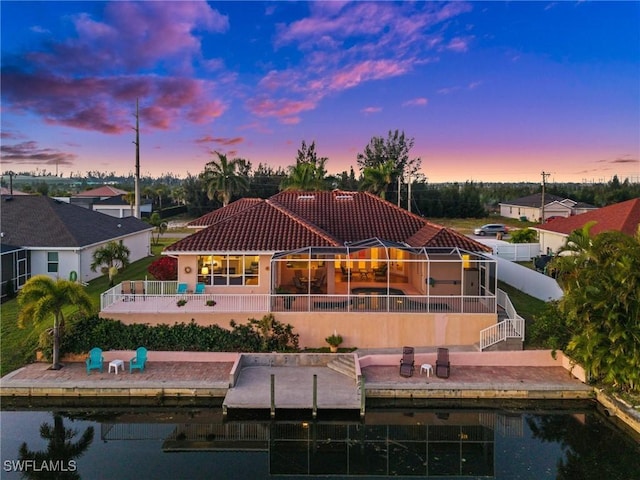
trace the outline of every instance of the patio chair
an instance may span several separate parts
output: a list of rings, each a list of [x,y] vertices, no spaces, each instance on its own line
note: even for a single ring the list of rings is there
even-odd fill
[[[450,369],[449,352],[448,348],[438,348],[437,354],[436,365],[435,373],[437,377],[442,378],[448,378],[450,374]]]
[[[352,271],[341,265],[341,269],[342,275],[343,280],[350,280],[351,278]]]
[[[90,374],[90,371],[96,369],[102,373],[103,369],[103,365],[104,359],[102,355],[102,351],[99,347],[95,347],[89,351],[89,354],[86,360],[86,364],[87,374]]]
[[[133,283],[133,290],[135,295],[138,296],[142,296],[143,301],[147,299],[144,297],[145,293],[145,282],[143,281],[136,281],[134,282]]]
[[[195,289],[194,293],[197,294],[204,294],[205,292],[205,284],[203,283],[197,283]]]
[[[293,283],[295,288],[298,293],[307,293],[308,289],[308,287],[302,283],[301,279],[298,277],[294,276],[293,279]]]
[[[176,294],[186,294],[188,286],[187,283],[178,283],[177,287]]]
[[[133,292],[132,289],[132,285],[130,281],[123,281],[121,285],[121,291],[123,295],[123,301],[128,301],[133,300],[131,296]]]
[[[386,280],[387,276],[387,270],[388,266],[386,263],[381,266],[373,269],[374,276],[374,280]]]
[[[136,356],[130,360],[130,373],[132,373],[134,369],[139,369],[142,373],[144,370],[147,358],[147,349],[144,347],[139,347],[136,351]]]
[[[400,361],[400,375],[404,377],[411,377],[413,374],[415,366],[414,365],[414,348],[405,346],[403,349],[403,355]]]

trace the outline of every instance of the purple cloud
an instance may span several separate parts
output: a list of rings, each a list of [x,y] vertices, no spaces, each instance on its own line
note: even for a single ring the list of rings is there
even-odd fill
[[[428,103],[428,99],[423,97],[413,99],[403,102],[402,106],[426,106]]]
[[[195,140],[196,143],[212,143],[220,145],[227,146],[239,144],[244,142],[244,137],[234,137],[230,138],[220,137],[213,137],[209,135],[205,136]]]
[[[18,165],[22,164],[45,165],[73,165],[77,155],[52,149],[38,147],[37,141],[28,141],[17,144],[0,146],[0,155],[4,164],[13,164]]]
[[[260,101],[252,99],[247,102],[247,108],[258,116],[291,117],[289,108],[276,108],[281,104],[303,104],[307,108],[314,108],[325,96],[358,86],[362,83],[390,78],[406,74],[417,65],[423,65],[434,61],[433,52],[442,47],[460,51],[467,48],[470,37],[454,36],[446,43],[446,30],[453,27],[446,21],[471,10],[470,3],[454,2],[445,5],[428,2],[424,3],[358,2],[347,3],[337,2],[310,2],[310,15],[305,18],[279,26],[275,40],[276,48],[293,46],[305,53],[298,65],[290,65],[284,70],[272,69],[263,77],[259,85],[262,90],[259,95]]]
[[[383,110],[382,109],[381,107],[367,107],[363,109],[360,111],[366,115],[368,115],[378,113]]]
[[[142,124],[145,128],[166,129],[180,122],[207,123],[220,116],[226,109],[225,103],[214,94],[215,83],[191,77],[192,66],[200,61],[204,67],[220,66],[214,61],[201,58],[200,39],[193,32],[199,29],[215,32],[225,32],[229,27],[228,19],[213,9],[205,2],[115,2],[106,4],[103,21],[94,20],[87,13],[72,17],[76,35],[62,41],[50,43],[40,49],[17,56],[13,63],[7,61],[2,69],[3,88],[2,93],[3,102],[8,109],[30,112],[40,116],[48,123],[117,135],[130,129],[136,99],[140,99]],[[177,64],[172,76],[158,76],[151,72],[157,67],[170,69]]]

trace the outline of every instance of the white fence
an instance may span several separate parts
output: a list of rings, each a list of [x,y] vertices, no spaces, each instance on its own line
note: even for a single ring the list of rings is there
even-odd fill
[[[507,242],[502,240],[490,239],[476,239],[480,242],[492,248],[493,250],[493,254],[506,260],[515,261],[528,261],[540,255],[540,243],[522,243],[516,244]]]
[[[560,299],[563,295],[562,290],[555,279],[513,262],[501,258],[495,255],[491,255],[497,261],[497,267],[498,279],[535,298],[545,301],[555,300]]]

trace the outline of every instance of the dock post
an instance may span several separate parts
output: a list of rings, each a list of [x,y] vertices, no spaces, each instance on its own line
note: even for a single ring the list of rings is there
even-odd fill
[[[360,392],[361,398],[360,415],[361,419],[364,419],[365,415],[365,406],[366,402],[365,393],[365,381],[364,376],[360,376]]]
[[[313,374],[313,395],[312,414],[312,418],[316,420],[317,414],[317,374]]]
[[[270,417],[273,419],[275,416],[275,375],[271,373],[270,378]]]

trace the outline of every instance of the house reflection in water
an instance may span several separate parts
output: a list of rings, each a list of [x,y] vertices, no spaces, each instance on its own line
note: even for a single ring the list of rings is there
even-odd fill
[[[209,423],[199,420],[171,425],[142,423],[137,425],[141,432],[137,434],[136,424],[102,423],[102,440],[122,440],[133,435],[137,437],[148,435],[158,437],[166,434],[162,446],[164,452],[204,451],[211,452],[263,452],[268,454],[270,474],[275,475],[432,476],[452,476],[491,477],[495,475],[495,431],[504,436],[522,436],[522,417],[518,415],[513,417],[490,411],[412,412],[395,411],[368,412],[366,422],[246,421],[223,422],[216,419]]]

